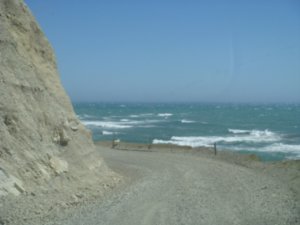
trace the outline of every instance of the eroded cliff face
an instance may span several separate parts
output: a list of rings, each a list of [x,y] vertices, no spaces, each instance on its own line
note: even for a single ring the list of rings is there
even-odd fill
[[[54,53],[49,43],[27,7],[22,0],[0,0],[0,196],[4,196],[9,194],[18,195],[22,193],[31,193],[38,188],[60,190],[75,186],[82,189],[106,178],[113,175],[95,151],[91,135],[79,121],[74,112],[69,99],[62,87],[58,74]]]

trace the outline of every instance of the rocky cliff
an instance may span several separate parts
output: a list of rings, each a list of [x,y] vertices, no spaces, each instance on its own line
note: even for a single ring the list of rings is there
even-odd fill
[[[90,132],[80,123],[75,114],[69,99],[62,86],[58,74],[54,53],[49,43],[28,8],[22,0],[0,0],[0,197],[11,195],[29,194],[41,189],[46,192],[51,190],[71,192],[70,190],[77,192],[98,183],[115,176],[105,165],[103,161],[95,151]]]

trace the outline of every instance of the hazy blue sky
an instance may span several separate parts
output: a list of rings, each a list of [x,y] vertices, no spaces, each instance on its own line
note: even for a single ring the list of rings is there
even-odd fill
[[[300,0],[294,0],[234,0],[180,1],[154,0],[144,1],[90,0],[82,1],[76,0],[70,1],[54,0],[48,1],[26,0],[56,52],[62,83],[73,101],[178,101],[233,102],[300,102]]]

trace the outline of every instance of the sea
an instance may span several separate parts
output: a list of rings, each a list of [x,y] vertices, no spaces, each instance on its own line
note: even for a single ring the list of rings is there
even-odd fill
[[[202,147],[211,147],[216,143],[218,150],[230,151],[255,154],[265,161],[291,160],[300,159],[300,104],[235,104],[189,103],[73,103],[75,111],[79,119],[92,131],[94,141],[110,141],[114,139],[119,141],[141,143],[150,144],[148,143],[172,144],[181,146]]]

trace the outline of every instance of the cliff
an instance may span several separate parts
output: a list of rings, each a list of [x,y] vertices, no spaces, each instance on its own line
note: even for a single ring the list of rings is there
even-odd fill
[[[34,195],[35,191],[42,190],[46,192],[64,192],[70,195],[95,186],[116,177],[114,173],[110,171],[95,150],[90,133],[80,122],[76,117],[69,99],[62,86],[58,74],[55,56],[49,43],[28,8],[22,0],[0,0],[0,196]]]

